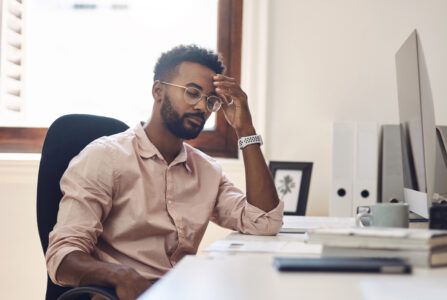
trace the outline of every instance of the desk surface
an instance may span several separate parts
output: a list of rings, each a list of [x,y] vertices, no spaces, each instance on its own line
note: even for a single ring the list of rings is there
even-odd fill
[[[159,299],[226,299],[254,299],[258,300],[289,299],[423,299],[438,299],[443,296],[447,295],[447,268],[427,269],[413,269],[413,275],[358,274],[348,273],[281,273],[275,270],[272,265],[273,256],[278,256],[279,253],[213,252],[206,256],[187,256],[182,260],[163,278],[138,299],[144,300]],[[232,234],[227,238],[264,242],[269,241],[300,240],[299,236],[288,236],[266,237],[238,235]]]

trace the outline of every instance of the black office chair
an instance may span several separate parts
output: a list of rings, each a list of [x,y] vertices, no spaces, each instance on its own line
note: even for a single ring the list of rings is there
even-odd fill
[[[37,216],[38,228],[41,242],[44,253],[48,250],[49,234],[56,222],[59,205],[62,195],[59,185],[60,180],[70,161],[76,155],[88,144],[92,141],[100,137],[114,134],[125,131],[129,128],[126,124],[116,119],[91,115],[77,114],[73,114],[60,117],[49,128],[44,142],[40,164],[38,177],[37,194]],[[93,287],[94,286],[73,288],[63,287],[54,284],[47,275],[47,281],[46,300],[65,299],[90,299],[89,295],[100,294],[112,300],[118,300],[113,288]]]

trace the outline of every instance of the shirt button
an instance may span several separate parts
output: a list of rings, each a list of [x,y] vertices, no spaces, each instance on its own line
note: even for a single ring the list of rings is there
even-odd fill
[[[169,202],[167,203],[172,204],[172,201],[170,200],[167,201]]]

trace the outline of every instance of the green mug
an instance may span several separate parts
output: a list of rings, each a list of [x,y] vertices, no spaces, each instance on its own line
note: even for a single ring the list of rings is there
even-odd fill
[[[356,217],[356,221],[357,227],[389,227],[408,228],[408,223],[409,209],[407,203],[378,203],[370,206],[370,212],[365,212],[359,213]]]

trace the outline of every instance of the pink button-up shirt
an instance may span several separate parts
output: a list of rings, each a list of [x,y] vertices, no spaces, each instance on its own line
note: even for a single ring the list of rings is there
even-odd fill
[[[282,225],[283,203],[267,213],[248,203],[243,192],[232,184],[222,172],[221,166],[212,158],[185,143],[177,157],[168,165],[158,150],[151,142],[140,124],[125,132],[93,141],[71,161],[59,184],[64,195],[60,203],[57,223],[49,237],[49,245],[46,257],[48,272],[51,279],[61,285],[67,284],[56,278],[56,272],[63,258],[72,251],[83,251],[102,261],[127,265],[133,268],[144,277],[150,280],[158,279],[186,254],[195,254],[210,220],[224,227],[249,234],[272,235],[276,234]]]

